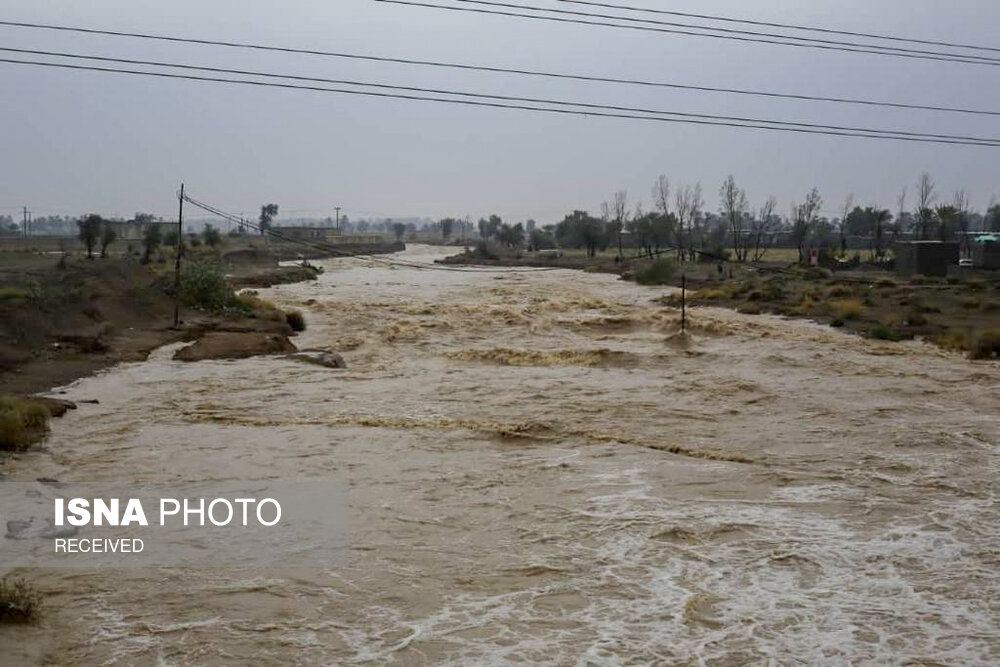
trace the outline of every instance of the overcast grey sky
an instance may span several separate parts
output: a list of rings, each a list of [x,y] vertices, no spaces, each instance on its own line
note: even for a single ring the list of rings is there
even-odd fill
[[[596,118],[568,117],[402,101],[55,70],[0,64],[2,140],[0,144],[0,213],[15,215],[25,203],[37,216],[91,211],[124,216],[140,210],[175,216],[175,189],[183,179],[194,196],[232,211],[251,213],[265,201],[279,202],[283,215],[326,217],[338,205],[351,217],[488,215],[553,222],[573,208],[596,209],[619,188],[648,205],[655,176],[665,172],[675,185],[701,181],[710,210],[716,210],[718,186],[731,172],[756,206],[774,194],[782,211],[814,185],[822,190],[825,214],[836,217],[846,194],[894,209],[899,189],[914,184],[923,170],[933,173],[944,198],[960,187],[968,188],[977,209],[1000,191],[996,169],[998,149],[834,138]],[[1000,109],[1000,68],[839,53],[403,7],[362,0],[87,1],[4,0],[0,14],[4,20],[29,21],[394,56],[716,86]],[[711,113],[999,137],[997,118],[881,109],[572,82],[236,50],[0,27],[0,45],[322,76]],[[626,0],[630,4],[995,46],[1000,4],[994,0],[808,0]],[[551,0],[510,0],[526,4],[566,7]]]

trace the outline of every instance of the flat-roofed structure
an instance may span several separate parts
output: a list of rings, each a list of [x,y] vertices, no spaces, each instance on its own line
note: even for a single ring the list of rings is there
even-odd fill
[[[893,246],[896,259],[896,272],[900,275],[918,275],[946,277],[950,267],[959,265],[960,247],[958,242],[924,241],[913,241],[915,242],[898,243]]]

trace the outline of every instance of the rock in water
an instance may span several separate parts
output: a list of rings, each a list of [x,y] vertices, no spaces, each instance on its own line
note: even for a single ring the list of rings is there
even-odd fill
[[[289,355],[285,358],[321,366],[334,369],[347,369],[346,363],[342,356],[338,353],[320,350],[305,350],[298,353]]]

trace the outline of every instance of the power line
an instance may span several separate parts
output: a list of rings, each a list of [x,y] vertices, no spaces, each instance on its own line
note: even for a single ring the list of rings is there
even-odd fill
[[[639,25],[626,25],[604,21],[590,21],[579,18],[526,14],[502,10],[452,6],[412,0],[374,0],[375,2],[471,13],[505,16],[532,20],[617,28],[649,32],[713,38],[752,43],[768,44],[825,50],[900,57],[903,58],[996,66],[1000,65],[1000,59],[995,59],[957,54],[934,55],[935,52],[911,53],[891,47],[867,45],[863,48],[844,46],[835,46],[816,42],[786,41],[780,40],[803,40],[808,39],[780,35],[778,39],[761,37],[741,36],[734,34],[719,34],[682,29]],[[573,14],[564,10],[555,10],[515,5],[507,5],[524,10],[544,11]],[[721,31],[725,29],[693,26],[694,29]],[[583,16],[596,16],[592,14],[576,13]],[[630,20],[623,17],[611,17],[620,20]],[[455,0],[470,2],[474,0]]]
[[[870,38],[890,41],[910,43],[993,52],[1000,52],[1000,48],[989,47],[917,38],[910,38],[890,35],[833,29],[819,27],[744,19],[738,19],[730,17],[692,13],[599,2],[587,0],[557,0],[566,3],[645,13],[677,16],[748,25],[780,28],[846,36]]]
[[[79,59],[210,72],[333,84],[439,94],[473,98],[581,108],[685,118],[693,118],[751,123],[765,123],[769,125],[870,133],[925,138],[971,141],[990,144],[1000,144],[1000,138],[990,138],[910,132],[898,130],[888,130],[772,120],[746,117],[688,113],[663,110],[538,98],[490,94],[349,80],[278,74],[256,71],[190,65],[158,61],[141,60],[0,47],[0,51],[5,51]]]
[[[639,115],[635,113],[601,111],[602,105],[555,101],[538,103],[573,105],[587,108],[558,108],[486,101],[482,99],[453,99],[444,97],[320,87],[282,83],[136,70],[0,58],[0,63],[4,63],[76,70],[212,82],[342,94],[517,110],[590,117],[600,117],[743,128],[835,136],[893,140],[926,143],[996,147],[1000,146],[995,139],[936,136],[888,130],[844,129],[818,129],[831,126],[816,126],[779,121],[738,122],[718,120],[706,115],[647,111],[642,113],[656,113],[665,115]],[[403,87],[366,83],[359,85],[398,89]],[[488,99],[532,99],[495,96],[478,95]],[[407,90],[435,93],[433,89],[406,87]],[[479,94],[447,92],[446,94],[475,96]]]
[[[364,55],[360,54],[276,46],[251,43],[190,38],[142,33],[125,32],[65,26],[0,21],[1,26],[76,32],[106,36],[123,37],[243,49],[257,50],[388,63],[532,76],[549,78],[652,87],[788,99],[861,105],[916,110],[992,116],[1000,116],[1000,112],[996,111],[837,97],[820,96],[704,86],[642,80],[572,74],[425,60]],[[3,50],[21,52],[22,50],[8,48]],[[23,50],[29,53],[46,53]]]
[[[741,35],[792,40],[809,44],[813,44],[876,49],[885,55],[912,54],[961,58],[988,63],[1000,64],[1000,59],[992,57],[897,47],[838,40],[823,39],[814,37],[802,37],[793,35],[717,27],[660,20],[629,17],[619,15],[546,8],[536,6],[516,4],[494,0],[450,0],[458,3],[508,8],[573,16],[591,17],[637,23],[684,28],[717,32],[726,35]]]

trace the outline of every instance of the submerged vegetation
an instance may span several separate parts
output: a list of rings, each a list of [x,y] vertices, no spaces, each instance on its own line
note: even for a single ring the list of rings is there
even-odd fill
[[[35,622],[40,616],[42,604],[42,597],[25,579],[7,577],[0,579],[0,624],[22,624]]]

